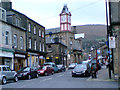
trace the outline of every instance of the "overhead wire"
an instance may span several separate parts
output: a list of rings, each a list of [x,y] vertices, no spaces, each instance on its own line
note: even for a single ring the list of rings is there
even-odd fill
[[[69,12],[74,12],[81,9],[91,6],[92,5],[97,3],[95,2],[98,2],[102,0],[98,0],[93,2],[92,2],[86,5],[84,5],[78,8],[72,10]],[[38,20],[47,20],[53,18],[58,17],[58,15],[53,15],[55,16],[52,16],[40,19]]]

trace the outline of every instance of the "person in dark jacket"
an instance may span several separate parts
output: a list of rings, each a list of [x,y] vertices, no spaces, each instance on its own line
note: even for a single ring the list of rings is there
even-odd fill
[[[97,78],[96,71],[97,73],[97,67],[95,63],[92,63],[91,68],[92,79],[93,78]]]

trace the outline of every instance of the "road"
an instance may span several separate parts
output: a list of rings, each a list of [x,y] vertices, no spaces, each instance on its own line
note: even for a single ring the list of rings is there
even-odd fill
[[[2,86],[2,88],[116,88],[118,87],[118,83],[117,82],[103,81],[96,81],[95,79],[95,81],[88,79],[91,77],[72,77],[71,74],[71,70],[67,70],[66,72],[55,73],[54,75],[44,76],[40,76],[39,78],[35,78],[30,80],[20,80],[17,82],[15,82],[11,81],[7,83],[8,84]]]

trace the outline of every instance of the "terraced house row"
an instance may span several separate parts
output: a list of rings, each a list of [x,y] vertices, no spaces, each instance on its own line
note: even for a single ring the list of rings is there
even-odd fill
[[[5,65],[3,64],[8,65],[16,71],[20,69],[21,67],[30,66],[36,66],[44,63],[45,61],[46,51],[45,44],[46,46],[45,39],[45,27],[36,22],[25,15],[13,9],[12,8],[12,2],[8,0],[6,2],[3,0],[1,0],[0,5],[0,64]]]

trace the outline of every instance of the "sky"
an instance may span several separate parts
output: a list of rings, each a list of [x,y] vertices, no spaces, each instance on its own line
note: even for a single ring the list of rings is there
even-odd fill
[[[60,14],[62,10],[64,5],[67,4],[67,6],[72,15],[71,18],[71,25],[73,26],[77,25],[94,24],[106,24],[106,18],[105,0],[10,0],[12,1],[12,5],[13,9],[14,9],[26,15],[33,20],[44,26],[46,29],[60,27],[60,18],[59,14]]]

